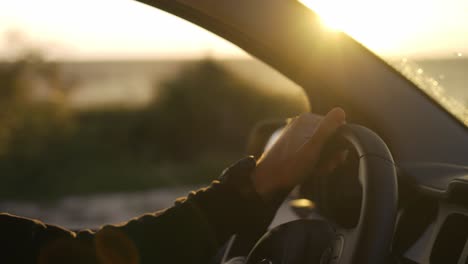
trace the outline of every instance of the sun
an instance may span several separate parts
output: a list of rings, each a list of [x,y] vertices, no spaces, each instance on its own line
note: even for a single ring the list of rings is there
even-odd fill
[[[386,1],[370,0],[298,0],[319,15],[324,26],[330,30],[335,31],[341,31],[346,33],[372,50],[385,53],[394,50],[398,50],[408,43],[408,40],[413,39],[420,33],[421,28],[425,28],[433,24],[431,17],[434,13],[433,7],[430,3],[433,1],[425,1],[415,0],[411,1],[401,0]]]
[[[344,31],[346,28],[346,21],[348,17],[343,11],[344,7],[336,8],[334,4],[328,1],[306,0],[300,0],[300,2],[307,6],[320,16],[321,22],[325,27],[331,30],[336,31]],[[346,4],[347,2],[342,3]]]

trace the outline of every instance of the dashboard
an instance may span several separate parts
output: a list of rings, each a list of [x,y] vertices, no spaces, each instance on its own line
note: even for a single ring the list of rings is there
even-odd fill
[[[468,264],[468,167],[445,164],[417,164],[409,166],[402,166],[399,172],[401,209],[399,213],[393,251],[401,263],[462,264]]]
[[[405,264],[468,264],[468,168],[463,166],[457,166],[445,164],[418,164],[409,166],[401,166],[398,173],[400,193],[399,210],[392,250],[392,263]],[[317,203],[320,214],[332,219],[344,227],[353,228],[358,221],[361,197],[361,190],[357,176],[356,156],[352,152],[347,162],[331,175],[327,175],[326,179],[320,179],[311,184],[312,189],[302,186],[302,195]]]
[[[403,254],[402,259],[408,263],[427,263],[436,264],[449,263],[464,264],[468,263],[468,210],[461,206],[443,203],[439,203],[437,213],[434,220],[427,227],[414,244]]]

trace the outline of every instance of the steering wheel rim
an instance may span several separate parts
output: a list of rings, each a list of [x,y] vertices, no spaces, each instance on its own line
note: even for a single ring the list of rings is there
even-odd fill
[[[358,175],[362,190],[362,194],[361,209],[357,226],[351,229],[343,228],[335,224],[336,233],[339,243],[335,243],[335,246],[342,247],[342,252],[335,263],[383,263],[387,261],[390,255],[391,246],[393,238],[398,206],[398,192],[397,175],[393,158],[390,151],[384,141],[375,133],[369,129],[358,125],[345,125],[337,131],[337,136],[341,137],[351,144],[355,149],[358,155],[359,161],[359,170]],[[342,238],[344,241],[340,246]]]
[[[359,170],[358,175],[362,190],[362,198],[358,224],[353,228],[345,228],[331,220],[325,221],[331,226],[335,233],[334,240],[327,254],[328,263],[353,264],[369,264],[384,263],[389,259],[396,219],[398,202],[398,194],[396,168],[390,151],[384,141],[375,133],[369,129],[358,125],[348,124],[343,126],[336,132],[335,136],[343,139],[356,149],[359,160]],[[247,258],[247,264],[256,263],[255,250],[262,243],[257,243]]]

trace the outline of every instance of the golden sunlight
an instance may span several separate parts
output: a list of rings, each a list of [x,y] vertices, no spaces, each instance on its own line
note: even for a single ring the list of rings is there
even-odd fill
[[[467,24],[459,18],[464,17],[461,11],[452,10],[454,5],[446,5],[444,1],[426,0],[415,0],[411,1],[401,0],[388,1],[360,0],[351,1],[347,0],[298,0],[322,17],[323,24],[331,30],[343,31],[375,52],[389,54],[401,54],[402,50],[423,51],[429,47],[434,47],[433,43],[437,36],[439,44],[442,36],[445,42],[453,42],[455,35],[451,32],[440,29],[453,28],[458,28]],[[456,3],[456,0],[449,0]]]
[[[244,52],[230,43],[205,30],[177,17],[157,9],[132,0],[88,0],[74,1],[52,0],[31,1],[27,0],[9,0],[0,2],[0,59],[8,57],[12,51],[20,48],[18,44],[33,45],[37,48],[46,50],[51,57],[69,60],[84,60],[106,58],[180,58],[203,57],[209,55],[215,57],[234,57],[245,56]],[[12,39],[19,39],[21,43],[11,43]]]

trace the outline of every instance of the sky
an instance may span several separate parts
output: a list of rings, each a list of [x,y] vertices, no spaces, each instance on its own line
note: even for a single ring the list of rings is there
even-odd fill
[[[32,46],[46,49],[49,57],[77,60],[108,58],[123,59],[127,58],[180,57],[206,56],[207,55],[224,57],[228,56],[246,56],[239,48],[207,31],[186,21],[159,10],[131,0],[82,0],[78,1],[66,0],[0,0],[0,55],[7,56],[23,46]]]
[[[131,0],[0,0],[0,59],[12,57],[25,48],[32,47],[45,51],[48,57],[65,60],[179,58],[211,56],[216,57],[247,57],[245,53],[230,43],[190,23],[159,10]],[[347,33],[379,54],[386,56],[468,56],[468,0],[397,0],[389,1],[367,0],[300,0],[305,4],[317,11],[322,18],[324,26],[333,31],[341,30]]]

